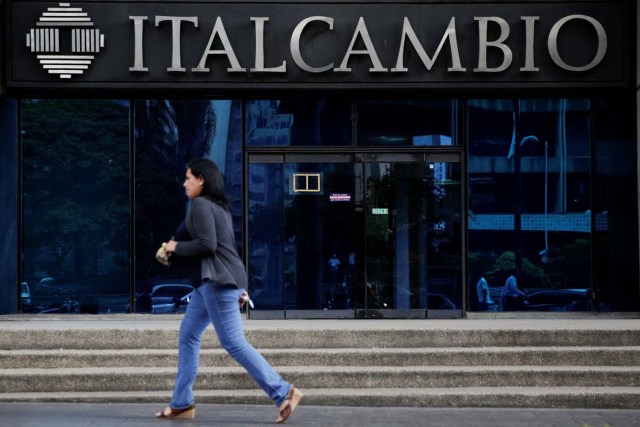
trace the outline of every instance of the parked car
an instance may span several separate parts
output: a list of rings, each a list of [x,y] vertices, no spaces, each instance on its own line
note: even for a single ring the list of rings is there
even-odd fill
[[[29,286],[27,282],[22,282],[21,285],[21,302],[23,306],[30,306],[31,304],[31,294]]]
[[[141,312],[150,312],[155,314],[172,313],[181,313],[185,312],[194,288],[190,285],[184,284],[160,284],[154,286],[149,293],[145,292],[141,293],[136,296],[136,311]]]
[[[549,290],[542,290],[531,292],[525,296],[524,309],[528,311],[591,311],[591,296],[590,289],[551,289]]]

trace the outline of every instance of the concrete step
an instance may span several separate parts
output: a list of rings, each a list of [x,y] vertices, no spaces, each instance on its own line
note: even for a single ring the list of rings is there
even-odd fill
[[[336,406],[405,407],[457,407],[508,408],[556,408],[627,409],[638,408],[640,400],[640,388],[632,387],[468,387],[446,388],[403,388],[303,388],[304,396],[301,405]],[[122,403],[156,403],[160,411],[171,398],[171,391],[152,391],[134,392],[74,392],[0,393],[0,402],[49,402]],[[245,390],[195,390],[195,401],[200,404],[254,404],[273,405],[263,392],[254,388]],[[151,411],[147,416],[154,417]]]
[[[640,387],[640,367],[602,366],[598,367],[578,366],[470,366],[352,367],[304,366],[300,367],[276,367],[277,371],[288,381],[302,388],[384,388],[501,387],[519,386],[524,387]],[[14,369],[0,370],[0,393],[21,392],[122,391],[171,390],[175,379],[176,368],[133,368],[96,368]],[[201,390],[212,389],[221,390],[252,389],[256,385],[242,367],[201,367],[194,388]]]
[[[393,348],[359,349],[348,348],[326,349],[260,349],[261,354],[274,366],[449,366],[511,366],[528,365],[551,366],[588,366],[605,364],[609,366],[640,366],[640,346],[608,347],[559,347],[484,347],[478,348],[460,347],[438,348]],[[127,349],[89,350],[59,349],[55,350],[0,350],[0,369],[36,368],[145,367],[176,367],[178,349]],[[202,349],[200,356],[200,366],[238,366],[223,349]]]
[[[541,329],[537,330],[521,329],[506,330],[496,329],[474,329],[470,328],[432,329],[426,326],[409,329],[375,328],[376,320],[368,320],[372,325],[367,328],[343,329],[322,329],[322,323],[314,330],[308,323],[304,329],[297,329],[292,326],[300,321],[291,321],[281,329],[261,327],[245,329],[247,338],[256,348],[414,348],[467,347],[577,346],[603,346],[607,347],[634,346],[640,344],[640,330],[572,329]],[[173,349],[177,347],[178,337],[178,324],[172,322],[169,328],[165,325],[157,327],[152,323],[134,328],[120,328],[112,326],[107,322],[101,325],[83,324],[74,323],[72,327],[66,329],[64,323],[57,328],[27,329],[4,329],[0,331],[0,349],[140,349]],[[203,348],[220,348],[214,332],[210,330],[204,334],[202,341]]]
[[[605,320],[526,319],[503,319],[498,321],[450,320],[385,321],[377,320],[246,321],[246,336],[286,379],[305,391],[305,405],[506,407],[640,408],[640,323],[635,319],[622,319],[609,323]],[[162,407],[168,402],[175,381],[179,316],[164,319],[154,316],[138,320],[84,316],[48,319],[39,317],[0,322],[0,401],[153,402]],[[214,333],[210,329],[203,337],[200,369],[195,388],[196,400],[202,403],[272,404],[247,374],[220,348]]]

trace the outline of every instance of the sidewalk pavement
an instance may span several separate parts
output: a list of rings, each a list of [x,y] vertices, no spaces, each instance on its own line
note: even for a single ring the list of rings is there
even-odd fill
[[[449,408],[426,408],[332,407],[304,406],[304,400],[286,425],[293,426],[314,426],[355,427],[360,426],[411,427],[460,427],[468,426],[481,427],[518,427],[523,426],[552,427],[636,427],[640,425],[640,410],[541,409]],[[260,405],[198,405],[195,420],[159,420],[154,417],[154,412],[163,409],[163,404],[127,404],[7,403],[0,405],[0,425],[10,427],[40,427],[44,426],[61,427],[99,427],[232,426],[236,427],[273,425],[278,412],[275,407]]]

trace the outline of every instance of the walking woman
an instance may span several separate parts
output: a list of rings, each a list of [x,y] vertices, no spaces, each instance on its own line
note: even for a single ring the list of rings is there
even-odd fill
[[[172,400],[164,410],[155,414],[160,418],[195,418],[195,407],[193,389],[198,367],[201,336],[206,327],[212,323],[222,346],[249,374],[274,402],[280,411],[275,423],[282,423],[290,417],[303,396],[300,391],[282,379],[264,358],[246,340],[242,326],[242,320],[238,304],[244,303],[249,297],[243,291],[247,284],[246,270],[237,252],[227,197],[224,193],[224,180],[216,164],[208,159],[200,158],[189,162],[183,186],[191,203],[190,209],[174,240],[167,241],[165,249],[168,255],[174,255],[185,261],[191,262],[195,277],[195,288],[180,326],[178,369]]]

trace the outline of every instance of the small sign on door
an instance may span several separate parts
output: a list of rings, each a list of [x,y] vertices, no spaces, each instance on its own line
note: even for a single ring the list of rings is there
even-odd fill
[[[372,208],[372,214],[377,215],[388,215],[388,209],[386,208]]]

